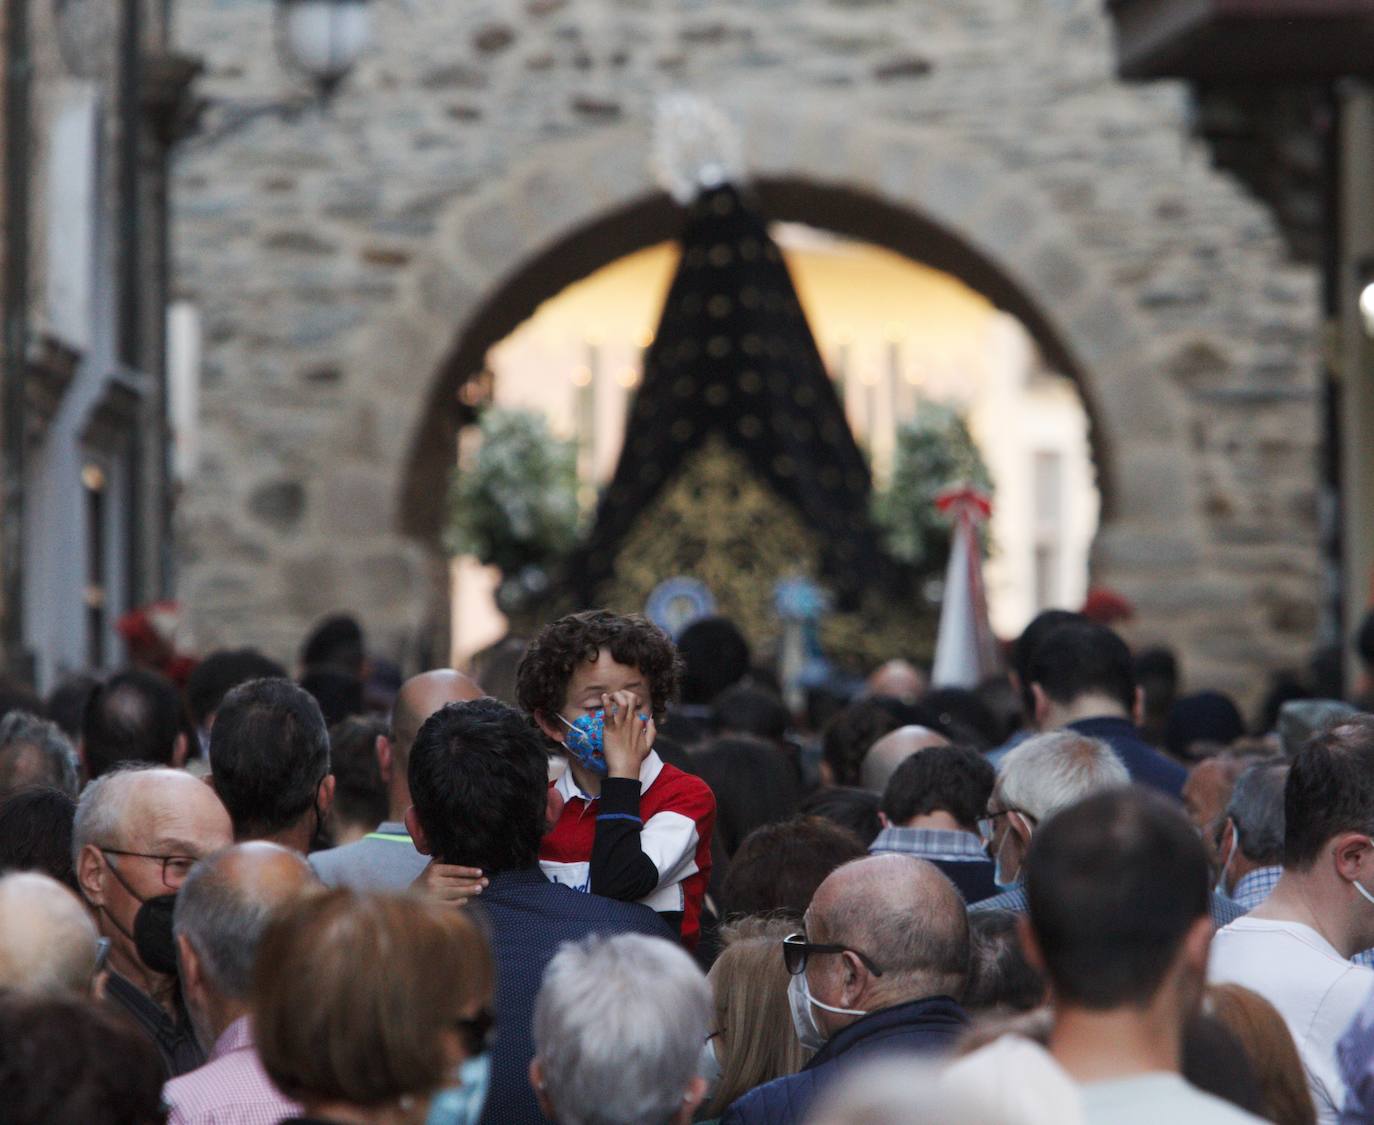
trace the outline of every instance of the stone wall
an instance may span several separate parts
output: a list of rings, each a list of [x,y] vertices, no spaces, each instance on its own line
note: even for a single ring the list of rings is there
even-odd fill
[[[1109,33],[1099,0],[625,0],[601,3],[417,1],[373,4],[377,47],[326,112],[263,117],[214,143],[191,144],[178,162],[175,240],[178,292],[202,308],[206,336],[203,469],[180,501],[181,588],[202,642],[251,639],[288,656],[310,618],[343,604],[357,607],[383,647],[404,657],[444,631],[447,604],[431,526],[405,508],[441,487],[456,372],[448,361],[488,330],[491,294],[529,288],[561,244],[654,195],[647,130],[655,95],[679,87],[707,93],[739,123],[750,168],[761,177],[842,191],[952,239],[989,268],[1042,340],[1077,377],[1092,417],[1106,515],[1094,556],[1095,578],[1123,590],[1141,609],[1136,637],[1178,644],[1190,678],[1255,697],[1262,670],[1302,659],[1315,621],[1315,277],[1288,261],[1272,220],[1188,138],[1185,96],[1177,86],[1126,87],[1113,80]],[[269,15],[258,0],[181,0],[179,46],[206,56],[207,127],[291,89],[273,53]],[[822,205],[793,217],[827,226]]]

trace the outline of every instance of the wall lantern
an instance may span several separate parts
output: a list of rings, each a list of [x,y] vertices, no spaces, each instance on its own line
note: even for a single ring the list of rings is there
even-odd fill
[[[352,70],[368,45],[370,37],[370,0],[276,0],[278,43],[285,64],[307,76],[323,101],[327,99]]]

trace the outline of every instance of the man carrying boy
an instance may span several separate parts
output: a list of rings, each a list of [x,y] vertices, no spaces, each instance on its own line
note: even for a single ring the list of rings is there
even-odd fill
[[[540,845],[540,866],[550,880],[617,900],[642,902],[660,913],[691,949],[697,942],[701,906],[710,872],[715,799],[706,783],[663,762],[653,750],[656,726],[677,691],[681,664],[670,638],[643,617],[599,610],[569,615],[544,628],[530,645],[517,673],[517,697],[568,766],[554,786],[564,803],[559,819]]]

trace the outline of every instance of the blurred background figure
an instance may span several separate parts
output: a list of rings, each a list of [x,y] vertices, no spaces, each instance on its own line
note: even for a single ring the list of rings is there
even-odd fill
[[[331,769],[335,779],[334,800],[330,810],[327,836],[335,847],[356,842],[376,830],[387,817],[389,809],[388,792],[381,775],[379,743],[387,737],[390,725],[380,718],[354,717],[332,726],[329,731]]]
[[[79,760],[71,742],[56,724],[25,712],[15,711],[0,719],[0,800],[19,789],[34,786],[44,786],[57,789],[74,799],[78,793]]]
[[[71,890],[45,875],[28,871],[0,876],[0,990],[54,996],[79,996],[89,994],[94,989],[100,943],[97,930],[80,900]]]

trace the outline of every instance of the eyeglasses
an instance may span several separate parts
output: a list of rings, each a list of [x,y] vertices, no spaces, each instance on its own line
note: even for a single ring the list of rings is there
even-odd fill
[[[115,855],[159,861],[161,865],[161,881],[166,888],[173,891],[178,889],[198,861],[198,857],[179,855],[164,855],[136,852],[111,848],[100,848],[101,852],[108,855]]]
[[[1020,809],[1008,808],[990,814],[986,818],[981,818],[975,823],[980,837],[985,845],[990,844],[994,838],[998,820],[1014,812],[1023,817],[1033,825],[1037,820]]]
[[[489,1008],[484,1008],[474,1016],[454,1020],[452,1025],[464,1040],[464,1048],[469,1056],[478,1055],[491,1046],[496,1021],[494,1013]]]
[[[804,933],[795,933],[784,938],[782,942],[784,964],[789,974],[795,977],[804,972],[809,956],[850,953],[857,957],[867,970],[875,976],[883,976],[883,971],[869,957],[859,951],[845,945],[813,943],[807,941]]]

